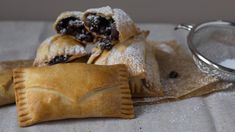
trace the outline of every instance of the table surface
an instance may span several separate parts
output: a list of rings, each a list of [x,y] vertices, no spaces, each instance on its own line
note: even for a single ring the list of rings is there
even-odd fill
[[[57,132],[62,131],[101,132],[157,132],[155,131],[164,132],[180,132],[184,131],[191,132],[191,131],[198,132],[235,132],[235,88],[232,89],[216,93],[215,93],[205,97],[197,97],[175,102],[152,105],[141,106],[135,107],[137,117],[131,120],[117,119],[106,119],[102,118],[90,119],[72,119],[59,121],[47,122],[24,128],[19,128],[17,122],[16,109],[15,105],[12,105],[0,108],[0,131],[5,132],[20,131],[32,131],[36,132],[43,131]],[[37,46],[45,39],[55,33],[52,29],[52,22],[12,22],[2,21],[0,24],[0,60],[30,59],[34,57]],[[187,31],[174,31],[174,24],[139,24],[142,29],[148,30],[152,31],[148,39],[153,40],[161,41],[170,40],[176,40],[185,47],[186,43],[185,39],[187,35]]]

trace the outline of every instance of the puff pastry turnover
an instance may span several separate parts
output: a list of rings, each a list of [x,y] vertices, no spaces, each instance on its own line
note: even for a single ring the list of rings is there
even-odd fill
[[[52,66],[38,67],[14,70],[14,84],[15,92],[19,123],[20,126],[28,126],[36,123],[45,121],[72,118],[102,117],[109,117],[132,118],[134,117],[133,104],[128,83],[128,73],[125,65],[101,66],[84,64],[82,63],[69,63],[65,64],[60,64]]]
[[[84,46],[81,43],[70,36],[66,35],[54,35],[45,40],[38,48],[35,60],[34,61],[34,66],[39,66],[37,67],[43,66],[56,64],[61,63],[72,62],[76,61],[77,62],[86,62],[88,57],[87,58],[87,53]]]
[[[86,44],[87,43],[95,43],[102,49],[106,49],[110,50],[115,43],[122,42],[137,34],[139,31],[132,19],[122,10],[120,9],[113,9],[108,6],[105,7],[88,9],[84,13],[80,12],[66,12],[61,14],[57,19],[54,25],[55,30],[60,34],[65,34],[70,35],[74,37],[78,40]]]
[[[86,43],[92,42],[94,41],[94,37],[85,27],[84,23],[82,19],[83,15],[83,12],[77,11],[66,11],[68,12],[64,12],[59,15],[53,26],[57,33],[64,35],[68,35],[72,36],[77,40],[85,44]]]
[[[160,82],[160,80],[158,64],[151,48],[150,46],[149,48],[146,42],[146,38],[148,34],[148,32],[143,32],[138,35],[122,43],[119,43],[114,46],[110,51],[101,51],[98,49],[94,49],[98,51],[94,51],[98,55],[94,54],[89,59],[88,63],[90,63],[98,65],[104,65],[123,64],[127,65],[129,71],[131,76],[130,79],[130,86],[133,97],[144,97],[157,96],[161,96],[163,95],[162,86]]]

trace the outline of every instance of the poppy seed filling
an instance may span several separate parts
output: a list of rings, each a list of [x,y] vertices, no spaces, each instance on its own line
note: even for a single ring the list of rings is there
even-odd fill
[[[96,14],[88,14],[85,19],[84,22],[80,19],[75,17],[70,17],[63,19],[57,23],[56,28],[57,32],[61,34],[70,35],[74,37],[78,40],[85,43],[88,42],[97,42],[97,44],[102,50],[107,49],[105,50],[110,50],[113,46],[115,42],[119,40],[119,32],[117,31],[115,23],[113,19],[111,18],[107,18],[100,16]]]
[[[105,36],[98,40],[98,45],[102,50],[106,49],[109,50],[113,47],[114,43],[114,41],[118,41],[119,39],[119,33],[116,28],[114,20],[111,18],[108,19],[104,17],[96,15],[97,14],[89,14],[86,18],[85,23],[87,27],[88,27],[91,32],[95,32],[96,34]]]
[[[93,42],[94,37],[91,33],[87,31],[84,25],[84,22],[77,18],[73,17],[70,17],[63,19],[61,21],[60,20],[56,26],[56,28],[57,32],[61,34],[74,36],[75,38],[81,41],[89,42]]]
[[[59,55],[61,56],[56,56],[51,60],[47,63],[50,65],[55,65],[53,64],[63,63],[67,61],[68,61],[71,56],[69,55],[65,56],[63,55]]]

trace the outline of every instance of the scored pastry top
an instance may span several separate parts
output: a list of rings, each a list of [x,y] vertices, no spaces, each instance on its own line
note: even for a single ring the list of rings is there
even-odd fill
[[[37,51],[36,57],[34,62],[34,66],[42,66],[55,64],[65,62],[70,62],[74,60],[82,57],[87,55],[87,54],[83,45],[78,41],[69,36],[65,35],[55,35],[45,40],[39,47]]]
[[[132,99],[128,83],[129,74],[125,65],[101,66],[84,64],[82,63],[69,63],[67,64],[60,64],[52,66],[25,68],[19,68],[14,70],[13,74],[17,108],[19,124],[21,126],[28,126],[39,122],[62,119],[73,118],[105,117],[109,117],[128,118],[126,119],[134,118],[134,112]]]

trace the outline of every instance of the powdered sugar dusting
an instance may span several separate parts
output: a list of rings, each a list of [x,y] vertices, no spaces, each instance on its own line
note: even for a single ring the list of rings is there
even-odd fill
[[[169,46],[163,43],[160,44],[155,46],[167,53],[173,53],[174,51],[174,49],[173,49]]]
[[[126,14],[123,10],[119,9],[113,9],[114,13],[114,14],[113,18],[116,24],[117,29],[119,32],[119,39],[120,37],[119,41],[123,42],[124,41],[131,37],[132,36],[136,35],[138,32],[138,30],[134,22],[127,13]]]
[[[113,11],[110,6],[107,6],[98,8],[93,8],[86,10],[84,13],[86,17],[86,14],[91,13],[96,13],[101,15],[105,17],[112,16],[113,15]]]
[[[144,44],[141,44],[141,42],[137,42],[139,43],[134,43],[127,47],[125,51],[126,52],[120,52],[114,48],[114,51],[113,49],[110,55],[110,58],[108,58],[107,63],[110,64],[116,64],[124,62],[124,63],[129,65],[129,71],[131,71],[131,75],[137,75],[144,71],[145,67],[144,65],[145,49]]]
[[[150,84],[150,87],[152,87],[159,91],[161,91],[162,87],[160,81],[160,75],[159,70],[158,63],[153,53],[154,53],[153,47],[148,44],[146,46],[146,71],[147,69],[146,76],[146,80],[148,80]]]
[[[228,68],[235,69],[235,59],[227,59],[225,60],[221,62],[220,61],[220,65],[221,65]]]
[[[74,17],[77,18],[82,19],[83,15],[83,12],[77,11],[67,11],[62,13],[57,17],[57,18],[54,24],[54,28],[56,28],[57,23],[63,19],[70,17]]]
[[[143,74],[141,73],[145,72],[145,47],[144,38],[139,36],[136,37],[136,38],[129,40],[123,43],[120,43],[114,46],[110,52],[109,56],[107,58],[103,59],[97,60],[95,64],[99,64],[100,65],[104,64],[108,65],[119,64],[125,64],[129,66],[128,69],[129,67],[130,74],[134,76],[136,75]]]
[[[85,49],[79,42],[74,40],[70,37],[66,36],[56,35],[45,40],[39,47],[37,51],[37,54],[35,59],[34,64],[40,65],[45,63],[46,62],[50,61],[52,59],[56,56],[64,55],[65,56],[71,55],[82,56],[86,55],[87,53]]]
[[[68,46],[58,47],[58,45],[51,45],[49,49],[48,60],[49,58],[49,60],[54,58],[55,56],[62,55],[66,56],[69,55],[82,55],[80,56],[86,55],[86,52],[84,47],[80,45]]]

